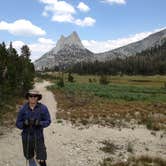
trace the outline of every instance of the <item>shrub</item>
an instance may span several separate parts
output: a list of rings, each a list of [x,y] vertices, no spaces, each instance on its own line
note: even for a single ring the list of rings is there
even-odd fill
[[[104,75],[101,75],[99,79],[99,83],[105,85],[109,84],[110,80],[109,82],[108,76]]]
[[[92,79],[90,78],[89,77],[89,82],[92,83]]]
[[[69,71],[68,78],[69,83],[70,82],[74,82],[74,78]]]

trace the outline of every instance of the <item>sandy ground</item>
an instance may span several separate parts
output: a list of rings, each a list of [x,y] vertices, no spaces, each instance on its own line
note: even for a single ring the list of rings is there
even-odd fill
[[[105,127],[93,126],[88,128],[74,127],[68,122],[57,123],[55,115],[57,109],[57,104],[52,93],[46,90],[45,86],[50,85],[46,81],[42,83],[36,83],[36,89],[40,90],[43,95],[42,103],[46,104],[50,112],[52,119],[52,123],[49,127],[45,129],[45,141],[47,149],[48,157],[48,166],[97,166],[99,162],[104,158],[110,155],[103,152],[98,148],[103,146],[100,142],[104,140],[109,140],[116,145],[118,148],[112,156],[114,159],[121,160],[126,160],[131,155],[127,150],[129,143],[132,147],[134,155],[140,155],[144,154],[166,158],[166,133],[163,131],[153,133],[142,126],[138,126],[133,130],[128,128],[124,128],[120,130],[117,128],[109,128]],[[17,128],[11,130],[7,128],[8,132],[4,135],[0,135],[0,166],[26,166],[26,161],[23,155],[22,150],[22,146],[20,134],[22,132]]]

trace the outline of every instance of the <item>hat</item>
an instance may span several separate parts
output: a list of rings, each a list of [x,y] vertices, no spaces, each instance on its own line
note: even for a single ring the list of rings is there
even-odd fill
[[[29,95],[34,94],[32,95],[37,95],[38,96],[38,100],[41,100],[42,99],[42,95],[38,92],[40,91],[34,90],[30,90],[26,93],[25,98],[28,99]]]

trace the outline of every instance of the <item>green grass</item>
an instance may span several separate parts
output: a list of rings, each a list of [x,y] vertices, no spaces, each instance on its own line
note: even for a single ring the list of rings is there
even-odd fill
[[[109,79],[111,83],[115,84],[130,85],[140,86],[149,87],[164,87],[164,82],[166,82],[166,76],[157,75],[151,76],[143,76],[139,75],[135,76],[128,76],[126,75],[122,76],[116,75],[118,76],[108,76]],[[89,79],[93,80],[91,81],[94,82],[99,82],[99,80],[100,76],[94,75],[84,75],[72,74],[74,78],[75,81],[79,83],[89,83]],[[67,74],[64,74],[65,80],[67,80]]]
[[[115,100],[134,101],[153,102],[166,102],[166,89],[157,87],[147,87],[141,86],[127,85],[117,84],[101,85],[97,83],[65,83],[65,85],[64,90],[74,92],[86,92],[94,95],[99,97],[106,98],[111,100]],[[57,88],[55,84],[54,88]]]

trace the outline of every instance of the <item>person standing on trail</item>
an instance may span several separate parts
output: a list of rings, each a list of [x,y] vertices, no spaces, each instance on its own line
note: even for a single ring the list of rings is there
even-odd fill
[[[43,129],[49,126],[51,122],[51,120],[49,112],[47,108],[44,104],[38,102],[42,98],[42,96],[37,90],[29,90],[27,94],[26,93],[26,98],[28,101],[23,105],[19,111],[16,122],[17,129],[18,128],[22,130],[22,136],[23,152],[26,159],[26,165],[29,160],[29,166],[37,166],[34,157],[36,154],[36,159],[38,162],[40,166],[46,166],[46,162],[47,156],[46,149],[44,141]]]

